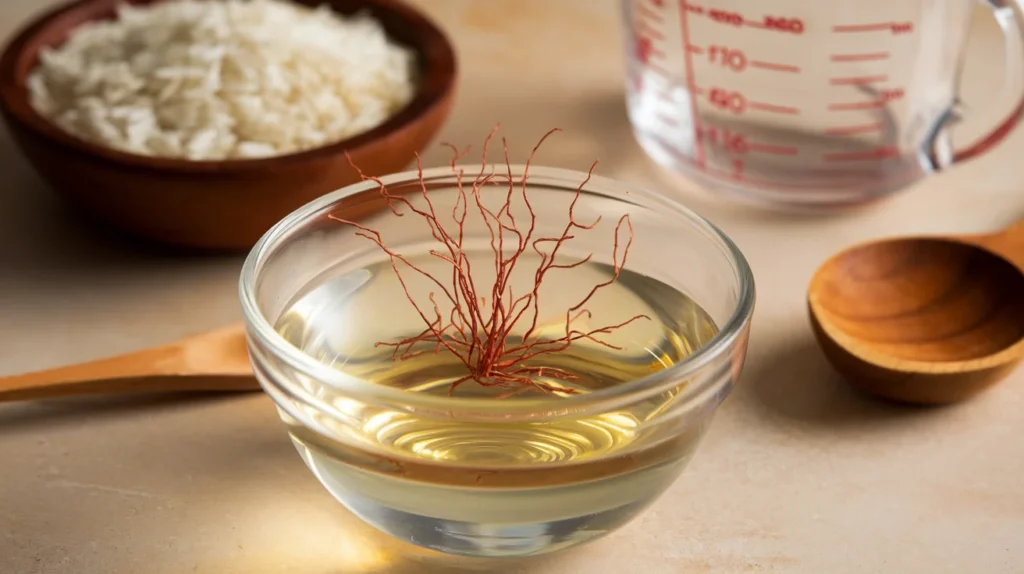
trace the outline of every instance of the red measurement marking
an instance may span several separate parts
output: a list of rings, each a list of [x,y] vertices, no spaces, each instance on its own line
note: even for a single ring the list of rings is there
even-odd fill
[[[760,143],[749,143],[744,135],[731,130],[712,127],[713,128],[702,129],[699,135],[711,145],[719,146],[730,152],[738,154],[745,154],[750,152],[780,155],[797,155],[799,150],[795,147]]]
[[[762,20],[744,20],[743,25],[750,27],[800,35],[804,32],[805,26],[802,20],[798,18],[791,18],[772,16],[764,16]]]
[[[838,33],[847,33],[864,32],[890,30],[892,26],[892,22],[880,22],[878,23],[851,25],[841,25],[833,26],[832,31]]]
[[[826,129],[825,133],[829,135],[851,135],[875,132],[883,130],[883,124],[879,122],[867,124],[835,127]]]
[[[875,100],[873,101],[859,102],[839,103],[829,104],[828,109],[831,111],[844,111],[859,110],[872,109],[884,107],[887,102],[886,100]]]
[[[659,8],[663,6],[664,0],[651,0],[651,3]]]
[[[739,50],[717,45],[712,45],[707,48],[709,62],[718,64],[724,67],[727,67],[737,72],[741,72],[745,70],[747,66],[747,61],[745,53]]]
[[[735,26],[742,26],[745,22],[745,21],[742,15],[736,12],[732,12],[718,9],[712,9],[708,11],[708,17],[714,21]]]
[[[713,88],[709,91],[708,98],[709,103],[721,109],[731,111],[737,114],[741,114],[746,110],[747,104],[745,96],[741,93],[737,91],[732,91],[720,88]]]
[[[749,102],[749,107],[752,109],[769,112],[785,114],[796,115],[800,113],[799,108],[756,102]]]
[[[796,73],[800,73],[800,68],[797,66],[774,63],[754,60],[756,61],[750,61],[750,65],[755,68],[765,69],[766,70]]]
[[[640,3],[636,3],[636,8],[638,15],[654,22],[662,22],[663,19],[662,15],[650,8],[645,5]]]
[[[693,134],[695,138],[695,157],[696,165],[702,170],[705,166],[705,154],[703,142],[700,137],[701,125],[698,107],[696,98],[690,97],[691,116],[693,120]],[[683,8],[680,12],[680,27],[683,47],[692,46],[689,30],[687,16],[690,6],[685,0],[680,0],[680,4]],[[691,92],[697,92],[692,55],[689,51],[684,49],[684,57],[686,69],[686,83]]]
[[[896,89],[880,90],[880,99],[869,101],[859,102],[836,103],[828,105],[828,109],[832,111],[839,111],[860,110],[880,108],[885,106],[889,102],[904,98],[905,93],[902,88],[894,88]]]
[[[770,144],[750,143],[748,146],[749,151],[754,152],[778,155],[798,155],[799,151],[797,147],[774,145]]]
[[[903,98],[904,96],[904,90],[901,88],[894,88],[896,89],[880,90],[881,99],[887,101],[891,101]]]
[[[644,34],[651,38],[655,40],[662,41],[666,38],[662,33],[655,29],[645,25],[643,29]]]
[[[664,35],[659,31],[650,25],[643,21],[640,21],[638,27],[638,33],[656,40],[660,41],[665,39]]]
[[[635,40],[635,56],[640,63],[647,64],[650,59],[651,53],[654,49],[651,39],[643,36],[637,36]]]
[[[833,54],[830,59],[834,62],[854,62],[880,60],[886,59],[890,57],[890,52],[872,52],[870,53],[838,54]]]
[[[706,129],[702,128],[699,135],[711,145],[720,146],[732,153],[743,154],[749,150],[745,136],[728,129],[723,129],[712,127]]]
[[[702,6],[691,4],[687,2],[683,2],[682,5],[685,10],[693,13],[699,15],[704,15],[704,9]]]
[[[687,46],[687,51],[688,51],[695,54],[700,55],[704,53],[704,49],[700,47],[691,45]]]
[[[705,90],[702,88],[695,86],[691,87],[691,92],[696,95],[700,96],[705,94]]]
[[[895,147],[882,147],[863,151],[836,153],[827,153],[822,155],[823,161],[856,161],[882,159],[895,157],[898,153]]]
[[[636,37],[635,53],[637,60],[644,64],[649,64],[651,58],[661,58],[665,56],[664,52],[654,47],[654,45],[651,38],[640,35]]]
[[[829,83],[832,85],[861,85],[887,81],[889,76],[885,75],[873,75],[871,76],[841,77],[831,78]]]
[[[890,31],[894,34],[908,33],[913,31],[913,22],[879,22],[874,23],[851,25],[841,25],[833,26],[832,31],[836,33],[854,33],[884,31]]]

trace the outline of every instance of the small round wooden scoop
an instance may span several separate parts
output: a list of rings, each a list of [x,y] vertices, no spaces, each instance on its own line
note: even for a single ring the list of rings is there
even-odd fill
[[[187,338],[172,343],[110,358],[48,370],[5,377],[0,377],[0,402],[85,395],[108,394],[198,391],[243,391],[259,389],[248,359],[243,325],[239,324]]]
[[[832,257],[818,269],[811,282],[808,295],[809,312],[814,333],[828,360],[858,389],[895,401],[923,404],[945,404],[967,399],[1006,377],[1024,357],[1024,220],[997,234],[978,236],[894,238],[855,246]]]

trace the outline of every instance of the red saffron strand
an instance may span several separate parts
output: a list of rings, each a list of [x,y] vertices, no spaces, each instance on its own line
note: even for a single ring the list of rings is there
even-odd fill
[[[422,159],[417,155],[419,192],[425,206],[419,209],[406,197],[391,194],[379,178],[367,175],[349,159],[350,163],[364,181],[376,182],[378,191],[394,215],[403,217],[402,207],[423,219],[440,247],[428,253],[451,266],[450,284],[445,284],[384,244],[380,233],[361,224],[332,215],[327,217],[355,228],[355,234],[376,244],[387,256],[406,297],[426,327],[417,335],[395,342],[377,342],[376,346],[393,347],[392,359],[398,361],[418,356],[425,351],[415,350],[418,344],[431,344],[434,353],[451,352],[467,369],[467,374],[449,385],[449,395],[464,382],[473,381],[485,387],[516,387],[497,398],[515,396],[532,388],[547,393],[575,394],[577,390],[543,382],[539,377],[560,381],[574,381],[575,374],[559,368],[526,364],[531,360],[547,354],[563,352],[574,343],[583,339],[617,351],[622,349],[598,338],[648,316],[640,314],[618,324],[585,331],[572,327],[580,318],[593,316],[586,306],[598,292],[616,281],[625,265],[635,232],[628,214],[622,216],[615,226],[612,256],[612,277],[592,287],[584,298],[565,312],[563,336],[544,340],[534,334],[538,326],[540,287],[550,270],[575,268],[592,261],[592,254],[568,263],[556,262],[559,250],[575,237],[574,232],[595,229],[601,218],[587,224],[576,219],[575,208],[598,162],[594,162],[570,202],[567,222],[558,237],[535,237],[538,219],[528,195],[529,170],[540,147],[558,128],[548,131],[532,149],[519,181],[513,176],[506,139],[501,140],[506,171],[503,175],[488,169],[487,154],[500,124],[485,139],[479,173],[468,182],[464,170],[456,164],[471,151],[443,143],[453,152],[449,164],[455,177],[456,199],[451,211],[451,230],[440,221],[424,177]],[[481,292],[474,280],[471,263],[464,249],[466,218],[471,208],[478,212],[489,233],[495,277],[493,284]],[[509,282],[515,269],[529,248],[540,258],[530,291],[516,297]],[[424,310],[412,295],[399,264],[431,282],[438,290],[427,293],[431,308]],[[504,199],[497,211],[486,207],[482,194],[495,188],[501,178],[508,180],[503,187]],[[519,222],[512,212],[513,198],[520,197],[527,210],[526,220]],[[527,315],[530,322],[516,344],[508,342],[514,330]],[[437,297],[444,298],[452,307],[446,318]],[[627,238],[624,243],[619,240],[624,231]]]

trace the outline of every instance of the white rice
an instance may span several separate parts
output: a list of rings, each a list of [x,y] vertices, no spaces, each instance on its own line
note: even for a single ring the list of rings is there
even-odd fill
[[[257,158],[291,153],[331,143],[373,128],[406,105],[414,97],[414,53],[389,41],[379,23],[367,15],[343,17],[326,8],[310,9],[280,0],[170,0],[141,7],[119,6],[116,20],[90,23],[77,28],[65,44],[54,50],[44,50],[27,83],[32,106],[42,115],[76,136],[108,147],[135,154],[197,160]]]

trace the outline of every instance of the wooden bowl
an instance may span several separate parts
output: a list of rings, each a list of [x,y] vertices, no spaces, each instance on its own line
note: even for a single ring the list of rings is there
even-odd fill
[[[367,174],[380,175],[403,170],[438,131],[450,111],[457,69],[453,48],[443,32],[415,9],[397,0],[326,0],[339,13],[348,14],[365,9],[378,19],[392,39],[413,49],[419,56],[419,84],[417,94],[405,108],[374,129],[330,145],[288,155],[261,159],[204,162],[139,156],[108,149],[72,136],[38,114],[29,104],[26,81],[43,47],[60,45],[76,26],[89,21],[113,18],[116,5],[125,0],[78,0],[38,17],[13,38],[0,57],[0,110],[18,147],[42,178],[56,191],[99,224],[144,239],[179,248],[224,251],[248,250],[278,219],[319,196],[360,179],[345,157],[346,151]],[[149,4],[155,0],[126,0],[133,5]],[[301,4],[318,5],[320,0],[298,0]]]

